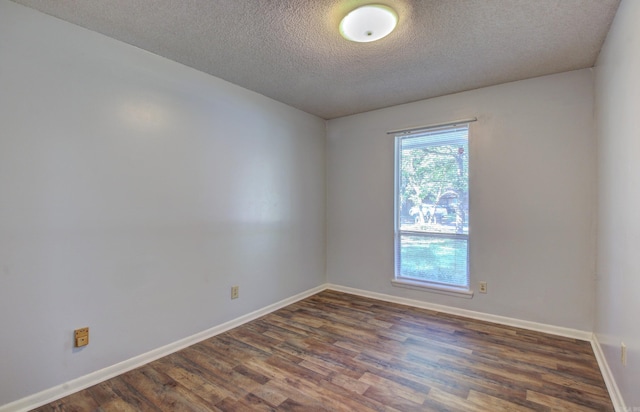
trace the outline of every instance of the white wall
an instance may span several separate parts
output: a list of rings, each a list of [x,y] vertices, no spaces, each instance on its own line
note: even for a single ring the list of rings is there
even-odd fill
[[[0,406],[177,340],[324,283],[325,121],[186,67],[5,0],[0,0]],[[91,345],[81,350],[72,349],[72,329],[85,326],[91,327]],[[240,299],[230,301],[230,285],[240,285]]]
[[[591,331],[593,327],[595,258],[596,146],[593,122],[593,79],[590,69],[490,87],[328,121],[327,184],[328,189],[327,264],[328,281],[339,285],[579,330]],[[476,294],[472,300],[394,287],[389,283],[393,276],[393,179],[394,139],[385,131],[456,120],[475,116],[479,120],[470,127],[470,275],[473,288],[481,279],[488,282],[488,295]]]
[[[638,125],[638,116],[640,112],[640,78],[637,71],[640,66],[640,2],[633,0],[623,0],[618,11],[599,58],[596,70],[596,102],[598,145],[598,258],[597,275],[596,324],[595,331],[615,380],[627,406],[640,409],[640,272],[638,258],[640,247],[640,136]],[[623,367],[620,360],[621,342],[625,342],[628,348],[628,367]]]

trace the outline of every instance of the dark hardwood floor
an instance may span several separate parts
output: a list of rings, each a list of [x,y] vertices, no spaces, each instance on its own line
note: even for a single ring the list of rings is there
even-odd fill
[[[37,409],[41,411],[256,411],[509,411],[614,411],[589,343],[360,297],[333,291],[324,291],[273,313],[112,379]]]

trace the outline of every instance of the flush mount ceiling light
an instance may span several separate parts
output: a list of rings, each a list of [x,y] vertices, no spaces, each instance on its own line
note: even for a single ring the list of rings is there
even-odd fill
[[[386,36],[392,32],[396,26],[398,19],[396,12],[389,7],[382,5],[372,4],[359,7],[347,14],[342,20],[340,24],[340,32],[344,38],[351,41],[358,42],[370,42],[378,40]]]

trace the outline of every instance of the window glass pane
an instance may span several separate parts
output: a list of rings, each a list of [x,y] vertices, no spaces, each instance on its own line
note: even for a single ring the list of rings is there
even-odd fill
[[[398,259],[399,267],[398,276],[412,279],[465,287],[468,283],[467,274],[467,240],[438,237],[426,235],[400,235],[400,247]]]
[[[461,127],[452,127],[433,130],[414,135],[397,137],[396,204],[396,277],[454,286],[468,287],[469,184],[468,129],[466,125]]]
[[[400,140],[400,183],[399,194],[400,229],[433,233],[447,233],[468,234],[468,147],[465,127],[463,136],[457,129],[453,131],[449,139],[444,139],[441,131],[435,136],[404,137]],[[433,137],[433,142],[428,138]]]

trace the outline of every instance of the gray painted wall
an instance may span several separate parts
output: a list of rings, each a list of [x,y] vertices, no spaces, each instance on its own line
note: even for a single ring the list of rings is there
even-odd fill
[[[589,69],[496,86],[389,108],[329,121],[327,147],[327,238],[327,274],[330,283],[487,313],[586,331],[592,331],[594,312],[596,165],[596,144],[593,119],[593,76]],[[394,138],[385,131],[462,119],[477,116],[470,130],[470,275],[472,287],[476,288],[479,281],[487,281],[489,293],[468,299],[394,287],[389,283],[393,276],[393,220]]]
[[[0,2],[0,405],[68,381],[212,327],[325,282],[324,223],[325,121],[189,68],[4,0]],[[90,326],[92,343],[81,351],[72,348],[72,329]],[[231,285],[240,285],[240,299],[230,301]]]
[[[634,410],[640,410],[640,271],[638,267],[638,258],[640,246],[640,136],[638,121],[640,110],[640,80],[637,73],[640,63],[640,2],[633,0],[624,0],[621,4],[602,51],[596,69],[596,104],[598,139],[598,175],[599,200],[598,222],[597,311],[595,332],[627,407]],[[627,345],[627,367],[623,366],[620,359],[621,341]]]

